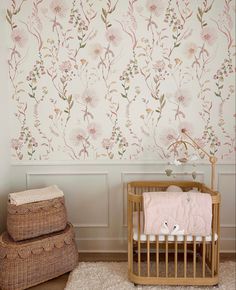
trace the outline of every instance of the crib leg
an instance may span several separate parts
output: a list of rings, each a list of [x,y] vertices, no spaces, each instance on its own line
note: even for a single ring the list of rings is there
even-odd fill
[[[137,287],[139,285],[135,283],[134,282],[134,286]]]

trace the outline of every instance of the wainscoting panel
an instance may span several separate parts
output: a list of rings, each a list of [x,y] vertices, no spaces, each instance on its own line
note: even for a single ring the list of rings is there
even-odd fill
[[[46,173],[26,173],[26,188],[36,188],[42,186],[47,186],[52,184],[56,184],[64,191],[68,213],[68,217],[75,227],[109,227],[109,199],[108,176],[108,172],[86,172],[88,173],[72,172],[68,173],[62,172],[50,172]]]
[[[221,220],[222,224],[226,225],[235,226],[235,172],[219,172],[218,177],[218,191],[222,193],[221,198],[222,211],[221,212]]]
[[[11,170],[11,191],[16,191],[56,184],[64,191],[65,195],[69,219],[74,224],[79,250],[82,252],[127,252],[127,182],[138,180],[192,180],[192,171],[196,171],[197,175],[196,181],[203,182],[208,185],[210,184],[210,174],[209,165],[205,164],[198,164],[196,168],[190,165],[186,165],[183,167],[172,167],[174,174],[172,177],[167,177],[164,170],[168,168],[165,164],[127,163],[101,164],[46,164],[36,164],[12,165]],[[226,164],[218,165],[218,189],[222,195],[221,218],[221,252],[235,252],[235,180],[234,165]]]
[[[236,217],[235,206],[235,187],[236,189],[235,180],[235,171],[219,171],[218,176],[218,189],[221,194],[221,232],[222,240],[221,247],[222,251],[227,251],[228,248],[231,248],[232,252],[236,250],[235,240],[236,238],[236,226],[235,222]]]

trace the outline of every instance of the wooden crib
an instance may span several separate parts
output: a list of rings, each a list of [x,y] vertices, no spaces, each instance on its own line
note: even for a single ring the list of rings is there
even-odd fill
[[[219,219],[220,213],[220,194],[210,189],[203,184],[198,182],[181,181],[175,182],[163,181],[159,182],[155,181],[137,181],[128,183],[128,278],[135,284],[180,285],[214,285],[219,283],[219,249],[220,227]],[[142,193],[146,192],[165,191],[169,185],[176,185],[180,187],[185,191],[195,188],[202,192],[211,194],[212,198],[212,235],[205,237],[183,235],[182,236],[170,235],[146,235],[141,232],[141,213],[143,209],[143,200]],[[133,217],[135,214],[138,218],[137,227],[133,223]]]

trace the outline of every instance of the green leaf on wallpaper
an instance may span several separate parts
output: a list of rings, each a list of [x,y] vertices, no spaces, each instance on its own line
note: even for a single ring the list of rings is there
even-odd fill
[[[7,10],[7,15],[9,18],[10,20],[12,18],[12,14],[10,10],[8,8]]]
[[[214,0],[209,7],[205,10],[205,13],[209,12],[211,10]]]
[[[102,14],[105,16],[107,16],[107,12],[106,11],[103,7],[102,10]]]
[[[178,47],[179,47],[181,43],[178,43],[173,46]]]
[[[202,21],[199,15],[197,13],[197,18],[199,21],[200,23]]]
[[[18,89],[16,93],[18,93],[18,94],[22,92],[24,92],[24,90],[23,89],[19,89],[19,91]]]
[[[19,6],[19,8],[14,10],[13,15],[15,15],[19,13],[21,8],[21,6]],[[23,2],[26,0],[22,1]]]
[[[6,14],[6,19],[9,24],[11,25],[11,21]]]
[[[30,94],[29,92],[28,94],[31,98],[35,98],[35,95]]]
[[[106,22],[106,21],[103,15],[101,15],[101,18],[104,23]]]
[[[84,48],[86,45],[86,43],[82,44],[80,44],[80,48]]]
[[[73,106],[74,104],[74,101],[72,101],[69,106],[70,110]]]
[[[69,95],[68,98],[68,103],[71,103],[72,99],[72,95]]]
[[[163,109],[166,103],[166,101],[164,101],[161,105],[162,110]]]
[[[109,12],[111,13],[115,11],[116,7],[116,3],[113,7],[114,8],[111,8]],[[118,2],[118,1],[117,0],[117,2]]]
[[[127,96],[125,94],[121,93],[121,95],[123,98],[127,98]]]
[[[198,7],[198,12],[201,17],[203,14],[203,13],[200,7]]]
[[[164,94],[162,94],[160,98],[160,103],[162,103],[164,99]]]

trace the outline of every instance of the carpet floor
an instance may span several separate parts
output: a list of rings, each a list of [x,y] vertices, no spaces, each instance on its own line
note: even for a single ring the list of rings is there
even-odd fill
[[[140,285],[136,286],[132,283],[128,281],[127,274],[127,262],[81,262],[77,268],[70,274],[65,290],[90,290],[94,289],[98,290],[111,289],[117,290],[134,289],[139,290],[141,289],[146,290],[153,289],[178,290],[182,289],[186,290],[201,289],[214,289],[235,290],[236,288],[235,280],[236,274],[236,263],[232,261],[228,261],[220,264],[220,282],[219,286],[210,287],[190,286],[142,286]]]

